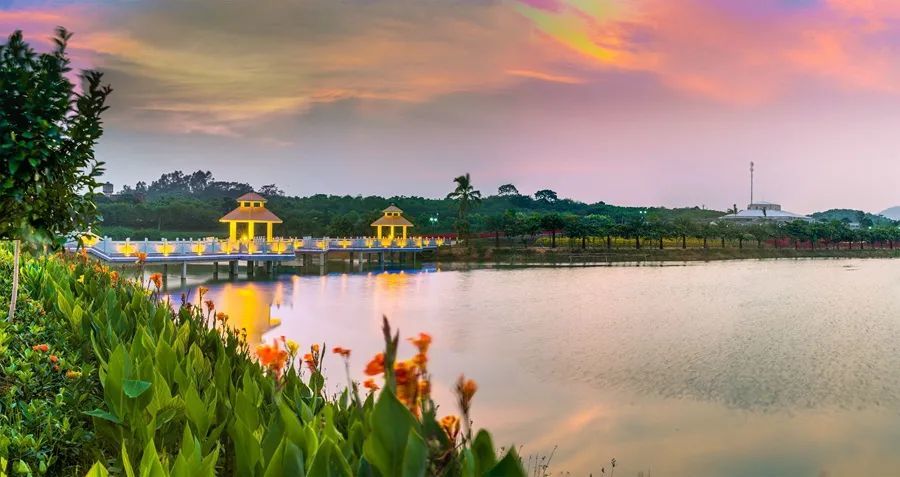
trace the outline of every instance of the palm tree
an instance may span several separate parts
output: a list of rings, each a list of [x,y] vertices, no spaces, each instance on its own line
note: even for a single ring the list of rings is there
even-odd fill
[[[457,185],[454,191],[447,195],[447,199],[458,201],[458,217],[460,223],[466,222],[466,217],[470,208],[478,205],[481,201],[481,192],[477,190],[472,186],[470,173],[455,178],[454,181]],[[468,235],[468,227],[465,227],[465,235]]]

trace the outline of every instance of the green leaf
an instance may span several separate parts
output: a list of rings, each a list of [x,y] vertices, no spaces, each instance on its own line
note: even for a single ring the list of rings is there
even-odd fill
[[[475,457],[476,475],[483,475],[490,469],[496,465],[496,456],[490,434],[486,431],[482,429],[477,434],[472,444],[471,449]]]
[[[104,419],[113,423],[118,424],[122,423],[120,419],[114,415],[108,412],[98,408],[91,411],[84,412],[84,414],[94,417]]]
[[[140,477],[168,477],[159,459],[153,440],[151,438],[144,450],[140,465]]]
[[[151,387],[151,383],[146,381],[136,380],[127,380],[124,382],[123,389],[124,393],[130,398],[136,398],[140,396],[145,392]]]
[[[310,476],[323,477],[351,477],[352,473],[349,465],[343,455],[334,443],[329,439],[324,439],[317,451],[309,472]]]
[[[394,395],[390,390],[386,389],[381,394],[371,414],[371,422],[372,432],[366,440],[363,446],[363,451],[366,458],[383,476],[397,476],[402,474],[403,463],[410,432],[416,427],[416,420],[410,412]]]
[[[517,454],[514,447],[511,447],[506,456],[485,474],[485,477],[526,477],[525,471],[522,465],[521,460]]]
[[[105,467],[98,461],[90,469],[84,477],[108,477],[109,473]]]
[[[427,467],[428,449],[423,439],[416,432],[410,432],[409,435],[403,459],[403,477],[424,477],[426,472]]]

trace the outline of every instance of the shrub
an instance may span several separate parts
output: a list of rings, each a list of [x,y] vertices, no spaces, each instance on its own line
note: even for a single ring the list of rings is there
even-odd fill
[[[367,396],[363,398],[356,384],[335,396],[325,396],[322,364],[328,353],[316,344],[301,359],[299,345],[284,339],[250,350],[243,333],[226,325],[228,315],[214,310],[214,303],[185,303],[158,303],[159,290],[151,283],[149,291],[138,282],[125,280],[83,257],[56,257],[41,263],[28,259],[23,276],[27,293],[48,311],[49,321],[57,322],[46,341],[61,338],[83,375],[76,381],[49,381],[47,392],[34,399],[49,402],[56,389],[78,382],[91,388],[82,390],[83,401],[73,402],[65,409],[75,421],[90,416],[89,432],[72,446],[74,456],[64,455],[61,442],[48,443],[47,454],[55,456],[54,462],[80,462],[97,458],[90,475],[258,475],[413,476],[436,475],[525,475],[513,448],[500,459],[487,432],[469,430],[468,408],[475,390],[474,383],[462,379],[458,388],[463,417],[437,416],[435,403],[430,398],[430,378],[427,372],[427,340],[424,334],[414,340],[420,351],[413,359],[398,362],[396,352],[399,337],[384,320],[385,351],[367,368],[368,374],[383,376],[380,393],[374,380],[366,381]],[[15,459],[36,462],[33,458],[4,451],[14,471]],[[23,348],[20,361],[39,359]],[[339,348],[333,351],[342,359],[350,352]]]

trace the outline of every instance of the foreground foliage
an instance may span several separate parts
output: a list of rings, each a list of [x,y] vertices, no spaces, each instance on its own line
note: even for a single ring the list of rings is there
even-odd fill
[[[368,374],[384,378],[365,382],[370,394],[362,398],[356,385],[335,396],[326,396],[321,364],[327,353],[315,345],[299,360],[299,345],[287,339],[251,350],[241,333],[226,326],[227,314],[215,312],[213,303],[159,304],[155,280],[148,280],[148,289],[82,257],[27,259],[22,272],[27,312],[19,322],[4,324],[0,331],[2,351],[2,419],[0,423],[0,475],[83,475],[91,462],[90,475],[162,476],[239,475],[243,476],[318,475],[348,476],[525,475],[515,450],[498,457],[488,432],[469,430],[468,408],[476,388],[469,380],[460,380],[459,393],[462,416],[439,416],[429,393],[426,334],[414,340],[420,351],[412,360],[397,361],[398,336],[385,324],[386,349],[367,368]],[[1,276],[7,276],[8,254],[0,257],[4,267]],[[336,348],[338,359],[346,358],[350,351]]]

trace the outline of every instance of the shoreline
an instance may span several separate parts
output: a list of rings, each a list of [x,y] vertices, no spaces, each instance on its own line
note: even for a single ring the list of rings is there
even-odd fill
[[[590,249],[510,248],[475,248],[469,249],[458,246],[451,248],[441,248],[434,257],[440,262],[475,263],[506,265],[553,265],[578,264],[636,263],[655,262],[663,263],[674,262],[699,262],[741,260],[781,259],[831,259],[854,258],[877,259],[900,258],[900,249],[826,250],[755,248],[661,249]]]

